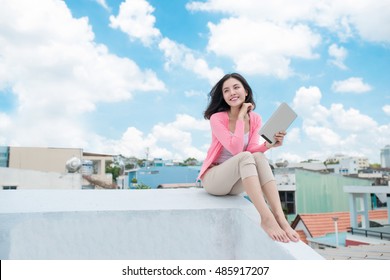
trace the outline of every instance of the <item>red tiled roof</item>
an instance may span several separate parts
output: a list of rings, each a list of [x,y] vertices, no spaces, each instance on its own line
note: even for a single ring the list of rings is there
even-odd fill
[[[292,227],[295,228],[300,220],[302,221],[305,226],[312,237],[318,237],[326,235],[326,234],[335,232],[335,225],[332,217],[338,217],[338,221],[337,224],[339,232],[346,232],[350,226],[350,212],[333,212],[331,213],[305,214],[299,214],[292,223]],[[369,220],[387,220],[387,209],[382,210],[373,210],[369,211]],[[358,219],[360,222],[361,218],[359,215]]]
[[[301,241],[307,244],[308,244],[307,237],[303,230],[298,230],[295,232],[297,232]]]

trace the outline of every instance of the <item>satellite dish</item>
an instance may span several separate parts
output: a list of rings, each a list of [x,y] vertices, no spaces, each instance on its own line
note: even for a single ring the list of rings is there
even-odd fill
[[[288,162],[287,160],[280,159],[280,160],[276,162],[276,166],[279,167],[287,167],[289,163]]]
[[[70,159],[66,162],[66,168],[70,173],[74,173],[78,171],[79,171],[82,166],[82,162],[79,158],[75,157],[74,157]]]

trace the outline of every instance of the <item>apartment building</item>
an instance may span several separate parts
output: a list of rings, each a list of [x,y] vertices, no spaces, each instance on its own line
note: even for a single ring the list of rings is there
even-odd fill
[[[81,188],[93,188],[88,181],[82,178],[84,170],[82,166],[78,172],[68,172],[66,165],[71,158],[78,158],[82,162],[87,162],[92,171],[87,173],[95,179],[108,184],[112,184],[112,174],[105,174],[105,166],[107,161],[113,161],[113,156],[109,155],[83,152],[81,148],[32,147],[22,147],[0,146],[0,188],[5,189],[56,188],[74,189]]]

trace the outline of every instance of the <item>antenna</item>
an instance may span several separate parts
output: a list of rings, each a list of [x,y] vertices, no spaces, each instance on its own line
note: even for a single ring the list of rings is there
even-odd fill
[[[146,158],[147,162],[149,158],[149,150],[150,150],[148,146],[146,149]]]

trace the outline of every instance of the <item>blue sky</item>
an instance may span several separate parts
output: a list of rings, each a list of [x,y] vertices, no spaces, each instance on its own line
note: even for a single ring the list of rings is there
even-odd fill
[[[245,76],[252,87],[257,105],[256,110],[265,122],[280,103],[285,101],[295,109],[299,117],[289,129],[284,146],[267,152],[268,157],[275,161],[282,159],[294,162],[310,159],[324,160],[338,153],[353,156],[367,157],[371,163],[379,163],[380,149],[390,143],[390,0],[315,1],[311,0],[290,1],[241,0],[167,1],[125,0],[121,1],[101,0],[1,0],[0,20],[0,145],[25,146],[77,147],[89,152],[119,154],[144,158],[148,149],[150,158],[157,157],[182,160],[192,156],[203,161],[211,138],[209,124],[203,117],[209,90],[225,73],[238,72]]]

